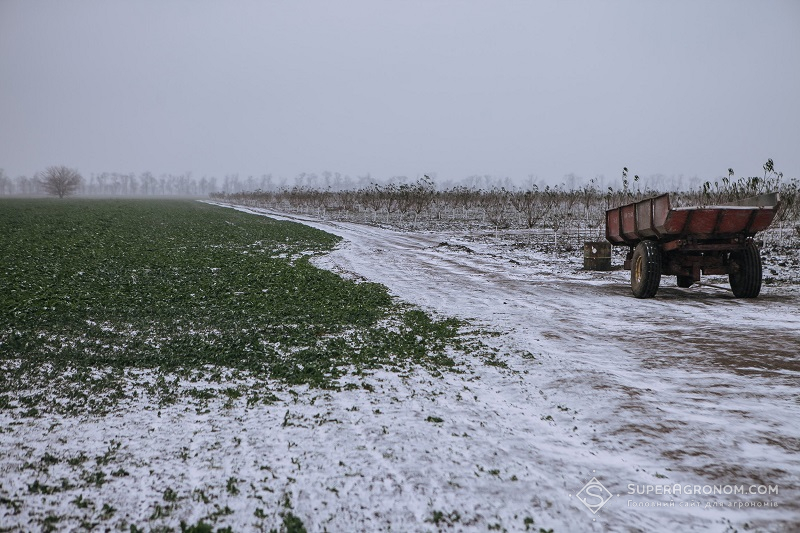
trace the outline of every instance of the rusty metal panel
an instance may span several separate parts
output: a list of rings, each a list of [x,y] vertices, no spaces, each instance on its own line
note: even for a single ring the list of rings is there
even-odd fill
[[[636,229],[635,204],[630,204],[625,206],[620,207],[622,231],[622,235],[629,241],[639,241]]]
[[[703,235],[713,234],[716,226],[719,213],[717,209],[695,209],[690,211],[684,231],[682,233],[686,234]]]
[[[668,213],[663,224],[656,227],[662,235],[680,235],[684,233],[684,231],[690,211],[686,210],[670,210]]]
[[[611,209],[606,212],[606,239],[615,244],[620,244],[625,242],[625,239],[622,237],[620,225],[619,209]]]
[[[734,234],[745,232],[746,233],[753,217],[753,209],[722,209],[720,221],[715,233]]]
[[[635,212],[636,210],[637,233],[640,238],[648,238],[658,236],[652,222],[653,214],[653,204],[651,198],[637,203],[636,202]]]
[[[664,194],[653,199],[652,198],[653,210],[653,226],[658,233],[663,233],[662,229],[670,212],[671,207],[668,194]]]
[[[767,229],[772,222],[777,212],[777,207],[766,209],[760,209],[757,211],[753,221],[748,229],[748,233],[751,234]]]

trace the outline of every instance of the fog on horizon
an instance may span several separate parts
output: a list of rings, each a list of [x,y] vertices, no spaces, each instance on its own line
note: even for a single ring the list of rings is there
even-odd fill
[[[613,2],[536,2],[419,1],[194,2],[48,1],[0,0],[0,166],[8,176],[32,175],[50,165],[69,165],[88,177],[102,172],[170,174],[192,173],[193,177],[264,176],[293,185],[299,174],[328,172],[383,181],[399,176],[435,175],[437,182],[458,182],[475,175],[524,184],[532,178],[551,184],[602,177],[607,183],[618,179],[623,166],[644,177],[658,175],[685,183],[724,176],[731,166],[738,176],[760,175],[767,157],[789,178],[800,178],[800,3],[795,1]]]

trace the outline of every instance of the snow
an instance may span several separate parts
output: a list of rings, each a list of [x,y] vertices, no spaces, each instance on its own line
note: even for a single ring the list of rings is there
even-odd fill
[[[497,239],[460,233],[398,232],[383,228],[236,208],[281,219],[295,220],[344,237],[336,251],[311,259],[315,264],[346,276],[382,283],[397,297],[439,315],[463,317],[506,366],[488,365],[477,354],[455,355],[463,371],[434,376],[423,370],[402,374],[381,371],[349,378],[356,387],[336,392],[286,388],[272,405],[246,406],[243,401],[199,406],[186,399],[159,410],[146,397],[108,417],[74,420],[51,417],[17,420],[6,410],[0,411],[2,454],[0,458],[0,496],[26,495],[35,478],[51,486],[70,474],[65,463],[54,464],[45,475],[22,466],[48,453],[74,457],[83,452],[93,461],[119,442],[107,470],[121,466],[128,474],[99,487],[79,491],[99,513],[104,503],[118,509],[113,520],[176,527],[183,520],[190,524],[217,514],[217,523],[238,530],[278,527],[282,510],[289,509],[312,531],[435,531],[441,529],[484,531],[497,525],[509,531],[544,528],[558,531],[731,531],[745,528],[793,531],[800,525],[800,361],[800,298],[795,286],[766,286],[757,300],[740,300],[709,286],[680,289],[666,282],[654,300],[632,299],[626,271],[584,272],[579,257],[556,258],[522,248],[511,248]],[[18,515],[0,505],[0,524],[24,529],[32,513],[74,514],[73,494],[27,495]],[[628,494],[630,486],[685,487],[778,486],[778,495]],[[577,494],[595,476],[614,496],[595,515],[579,501]],[[157,506],[168,508],[163,495],[168,487],[178,495],[172,509],[148,522]]]

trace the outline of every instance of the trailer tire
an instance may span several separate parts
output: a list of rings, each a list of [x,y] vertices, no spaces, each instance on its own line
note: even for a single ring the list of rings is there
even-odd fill
[[[662,266],[661,255],[661,251],[657,243],[653,241],[644,240],[637,245],[634,252],[631,263],[631,286],[634,296],[638,298],[650,298],[654,296],[658,290],[660,282]]]
[[[677,275],[677,286],[681,288],[688,288],[692,286],[694,282],[693,277],[689,276]]]
[[[760,292],[762,281],[762,265],[759,248],[751,239],[746,244],[744,250],[730,253],[729,264],[729,279],[732,291],[737,298],[756,298]]]

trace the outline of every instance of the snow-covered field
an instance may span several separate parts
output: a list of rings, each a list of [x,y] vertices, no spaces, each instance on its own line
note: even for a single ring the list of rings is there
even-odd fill
[[[766,285],[757,300],[737,300],[724,291],[707,287],[678,288],[666,278],[655,300],[636,300],[630,294],[627,271],[585,272],[579,256],[556,258],[486,237],[459,233],[399,232],[371,226],[300,218],[302,222],[344,237],[336,252],[315,259],[316,264],[347,276],[383,283],[396,297],[438,314],[463,318],[504,364],[491,364],[470,354],[457,356],[462,371],[433,375],[421,369],[407,374],[381,372],[350,378],[358,387],[332,392],[296,387],[272,405],[213,404],[206,410],[185,402],[158,410],[145,399],[106,417],[74,420],[48,417],[20,419],[0,410],[0,485],[6,501],[0,502],[0,525],[26,531],[32,515],[65,516],[86,500],[99,518],[109,511],[120,528],[149,516],[148,529],[209,520],[237,531],[287,527],[288,512],[300,519],[309,531],[527,531],[799,531],[800,525],[800,291],[797,284]],[[120,473],[113,481],[75,494],[75,490],[29,490],[35,479],[52,488],[75,475],[76,463],[90,476],[97,466]],[[588,508],[607,499],[601,484],[611,497],[595,514]],[[238,208],[283,219],[298,217]],[[743,488],[756,494],[731,494]]]

